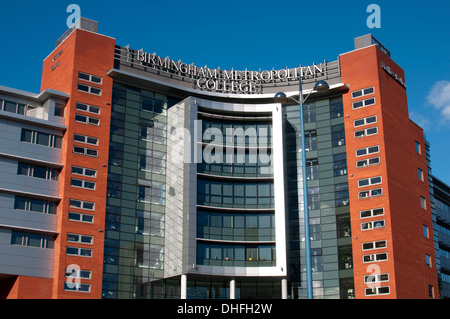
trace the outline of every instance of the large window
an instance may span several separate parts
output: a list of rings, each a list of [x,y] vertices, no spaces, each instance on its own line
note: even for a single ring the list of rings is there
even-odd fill
[[[30,130],[22,128],[21,137],[21,141],[24,142],[40,145],[55,148],[61,148],[62,144],[62,137],[42,132]]]
[[[345,131],[344,124],[338,124],[340,125],[335,125],[331,127],[331,131],[332,145],[334,147],[342,146],[345,145]]]
[[[197,245],[197,263],[202,265],[233,266],[247,266],[251,267],[272,266],[275,264],[276,257],[274,244],[255,244],[245,245],[243,244],[239,245],[199,242]]]
[[[343,116],[343,106],[342,97],[338,97],[340,98],[332,99],[330,101],[330,116],[333,120],[333,118],[338,118]]]
[[[54,249],[54,238],[49,235],[29,232],[15,231],[11,231],[11,244],[14,245],[26,246],[30,247]]]
[[[234,208],[244,208],[251,209],[266,208],[270,209],[273,208],[274,202],[274,189],[272,183],[264,182],[258,183],[250,182],[246,183],[213,181],[198,179],[198,205],[217,207]]]
[[[337,154],[333,155],[333,169],[334,175],[335,177],[340,176],[347,175],[347,166],[346,153],[339,153],[341,154]]]
[[[347,206],[349,205],[349,193],[348,184],[346,181],[345,183],[335,184],[335,203],[336,207]]]
[[[18,162],[18,167],[17,174],[32,177],[44,179],[48,180],[57,181],[59,180],[59,173],[60,172],[55,169],[43,166],[27,163]]]
[[[15,196],[14,209],[19,210],[48,214],[56,214],[57,208],[57,204],[53,202],[45,200],[33,198],[19,196]]]
[[[203,210],[199,210],[197,217],[197,234],[198,238],[218,240],[251,241],[275,241],[275,222],[273,213],[244,213],[240,212],[236,213],[222,213]]]
[[[160,205],[164,205],[165,201],[165,184],[159,182],[153,181],[149,181],[144,185],[138,185],[138,201],[150,203]]]

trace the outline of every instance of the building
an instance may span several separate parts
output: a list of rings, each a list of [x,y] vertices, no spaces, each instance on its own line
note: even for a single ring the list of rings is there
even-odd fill
[[[2,108],[0,112],[3,145],[9,146],[2,151],[2,177],[0,227],[0,289],[2,296],[10,298],[306,298],[306,261],[311,260],[314,298],[439,298],[427,158],[423,130],[409,119],[403,70],[391,59],[389,51],[370,35],[355,39],[355,50],[340,55],[336,61],[271,71],[223,70],[196,66],[116,44],[114,38],[98,34],[96,22],[82,18],[58,40],[56,47],[43,62],[41,94],[37,95],[1,87]],[[304,104],[306,167],[303,175],[300,107],[298,102],[300,79],[306,99]],[[304,177],[307,185],[311,256],[305,251]],[[281,91],[294,100],[282,104],[274,102],[273,96]],[[321,80],[327,81],[329,89],[325,94],[314,90],[315,83]]]
[[[433,216],[433,228],[436,250],[436,262],[438,274],[439,286],[439,293],[441,298],[450,298],[450,235],[450,212],[449,208],[450,204],[450,187],[439,179],[432,175],[429,175],[431,200],[431,204]],[[424,234],[429,230],[424,227]]]

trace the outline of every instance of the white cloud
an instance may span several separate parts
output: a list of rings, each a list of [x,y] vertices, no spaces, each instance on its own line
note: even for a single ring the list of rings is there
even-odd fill
[[[409,112],[410,118],[413,121],[423,129],[425,130],[429,130],[431,127],[431,122],[428,118],[417,112],[411,111]]]
[[[442,80],[443,81],[438,81],[433,85],[428,94],[426,98],[427,102],[440,112],[442,119],[446,121],[450,121],[450,81]]]

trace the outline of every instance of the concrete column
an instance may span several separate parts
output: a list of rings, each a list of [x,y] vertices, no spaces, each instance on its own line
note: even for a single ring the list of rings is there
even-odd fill
[[[181,275],[181,284],[180,289],[181,287],[180,298],[183,299],[187,299],[187,276],[185,275]]]
[[[235,291],[236,287],[236,283],[235,279],[231,279],[233,280],[230,280],[230,299],[236,299]]]
[[[288,288],[287,279],[282,279],[281,282],[282,298],[283,299],[287,299],[288,297]]]

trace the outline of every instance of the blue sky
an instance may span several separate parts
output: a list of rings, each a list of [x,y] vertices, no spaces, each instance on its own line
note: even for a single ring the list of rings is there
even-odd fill
[[[371,33],[391,51],[392,58],[405,70],[410,117],[424,128],[426,136],[431,144],[432,167],[434,175],[450,185],[450,171],[448,163],[450,158],[450,28],[449,18],[450,6],[449,0],[407,1],[394,0],[298,1],[283,0],[273,1],[218,0],[128,1],[88,1],[82,0],[60,1],[19,1],[1,1],[0,37],[1,41],[0,60],[0,85],[39,93],[42,61],[55,48],[55,42],[67,29],[66,21],[69,15],[66,11],[68,5],[74,3],[80,6],[82,16],[99,22],[99,33],[114,37],[118,45],[127,45],[176,60],[212,68],[253,70],[290,67],[336,60],[340,54],[353,50],[355,37]],[[381,28],[370,29],[365,22],[370,14],[366,11],[369,4],[378,4],[381,10]]]

